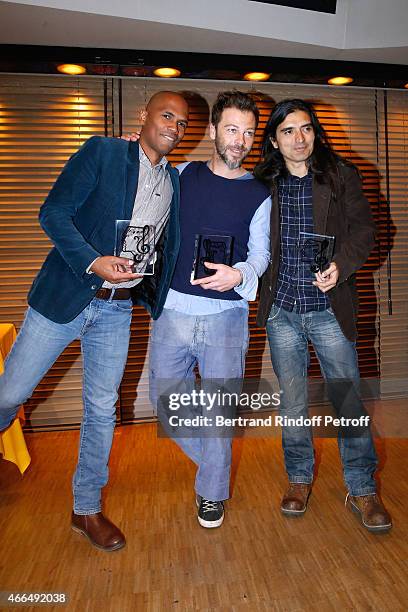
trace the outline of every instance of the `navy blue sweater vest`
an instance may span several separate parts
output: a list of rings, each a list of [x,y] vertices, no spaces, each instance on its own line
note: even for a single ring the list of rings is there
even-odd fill
[[[249,238],[249,227],[254,214],[262,202],[270,195],[267,189],[255,179],[229,179],[213,174],[204,162],[191,162],[182,172],[180,178],[180,211],[181,245],[171,286],[175,290],[183,293],[216,299],[235,300],[242,299],[233,289],[226,292],[207,290],[191,285],[190,280],[194,256],[195,234],[229,235],[233,237],[232,265],[247,259],[247,245]]]

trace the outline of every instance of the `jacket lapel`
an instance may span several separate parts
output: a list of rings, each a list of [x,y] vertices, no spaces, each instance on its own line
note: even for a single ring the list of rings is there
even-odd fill
[[[316,181],[316,177],[314,174],[313,179],[312,193],[313,191],[313,207],[314,229],[315,233],[325,234],[326,228],[327,216],[330,202],[331,192],[330,186],[326,183],[323,184]]]
[[[127,162],[127,166],[126,189],[124,205],[124,219],[131,219],[135,200],[138,183],[139,169],[140,162],[139,161],[139,143],[130,141],[129,144]]]
[[[180,191],[179,172],[175,169],[168,163],[167,165],[167,169],[170,175],[171,180],[173,188],[173,197],[171,202],[170,211],[169,226],[171,226],[174,233],[175,241],[178,244],[180,237],[179,213]]]
[[[280,212],[278,192],[278,188],[275,180],[271,191],[272,199],[271,222],[270,234],[271,250],[271,260],[277,262],[279,261],[280,247]]]

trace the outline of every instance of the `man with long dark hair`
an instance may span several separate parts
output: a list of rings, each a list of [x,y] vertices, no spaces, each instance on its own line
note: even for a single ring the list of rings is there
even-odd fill
[[[302,99],[281,100],[275,107],[266,125],[263,143],[263,158],[255,170],[255,176],[270,187],[273,199],[271,222],[271,262],[263,278],[257,322],[261,327],[266,325],[273,367],[278,378],[281,391],[282,441],[289,486],[282,499],[281,510],[285,515],[300,516],[305,512],[313,481],[314,455],[311,429],[302,423],[307,416],[307,370],[309,361],[308,342],[312,342],[327,384],[329,397],[343,426],[339,429],[339,447],[348,494],[346,500],[360,516],[364,526],[372,532],[385,531],[391,528],[391,518],[377,495],[374,475],[377,459],[367,419],[357,420],[361,427],[353,427],[351,417],[362,417],[364,412],[359,393],[359,371],[355,345],[358,297],[355,286],[355,273],[366,261],[375,241],[375,228],[356,168],[334,152],[312,107]],[[325,266],[320,259],[305,257],[307,242],[314,240],[319,254],[323,242],[334,244],[334,253]]]

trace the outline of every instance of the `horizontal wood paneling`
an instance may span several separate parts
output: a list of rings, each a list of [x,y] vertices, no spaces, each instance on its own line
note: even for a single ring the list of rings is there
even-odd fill
[[[93,134],[105,134],[104,83],[103,79],[68,79],[56,77],[18,76],[0,75],[0,322],[13,322],[19,329],[26,309],[26,297],[32,282],[52,244],[39,226],[38,211],[68,158]],[[79,342],[74,342],[63,354],[38,386],[26,406],[27,424],[33,426],[61,427],[79,423],[81,416],[81,359]]]
[[[406,92],[389,92],[388,136],[392,219],[397,228],[392,255],[393,316],[387,314],[386,227],[388,219],[385,190],[385,127],[382,91],[297,85],[258,84],[256,90],[251,84],[198,81],[146,79],[106,79],[106,92],[103,78],[86,78],[0,75],[0,322],[10,321],[20,326],[26,306],[26,294],[51,244],[38,225],[38,210],[68,157],[92,134],[118,135],[121,125],[125,134],[140,128],[140,111],[152,94],[163,88],[179,91],[190,91],[190,122],[183,142],[169,157],[173,165],[188,160],[206,160],[211,155],[212,147],[207,128],[210,107],[219,91],[235,87],[252,92],[259,106],[261,115],[254,146],[244,165],[251,170],[259,158],[262,132],[274,102],[287,97],[300,97],[314,102],[318,114],[336,150],[358,166],[364,178],[364,190],[380,228],[380,243],[358,275],[360,306],[358,351],[362,376],[373,380],[381,374],[395,381],[383,385],[382,393],[408,393],[406,382],[408,366],[408,319],[406,294],[407,246],[407,146],[406,142],[407,112]],[[25,408],[32,426],[63,427],[77,424],[81,417],[81,363],[79,342],[74,342],[64,353],[38,387]],[[120,393],[119,418],[123,420],[152,417],[148,396],[147,356],[150,319],[142,308],[135,308],[129,357]],[[262,377],[275,381],[264,331],[255,327],[256,304],[251,304],[250,313],[251,340],[246,371],[248,377]],[[320,375],[317,363],[313,357],[311,371],[313,376]]]

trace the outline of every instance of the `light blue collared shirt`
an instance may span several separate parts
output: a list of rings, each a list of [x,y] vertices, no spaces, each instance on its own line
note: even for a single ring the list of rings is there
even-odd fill
[[[269,236],[271,205],[272,205],[271,197],[267,197],[260,205],[254,214],[249,227],[249,235],[247,257],[245,262],[237,262],[233,267],[241,271],[243,278],[242,283],[233,289],[244,299],[238,300],[227,300],[202,297],[183,293],[170,289],[163,308],[174,310],[191,315],[204,315],[215,314],[231,308],[241,308],[248,309],[248,302],[256,298],[259,277],[264,273],[269,263],[270,256],[269,245]],[[243,176],[233,180],[253,180],[253,175],[249,172]],[[180,175],[189,162],[177,166]]]

